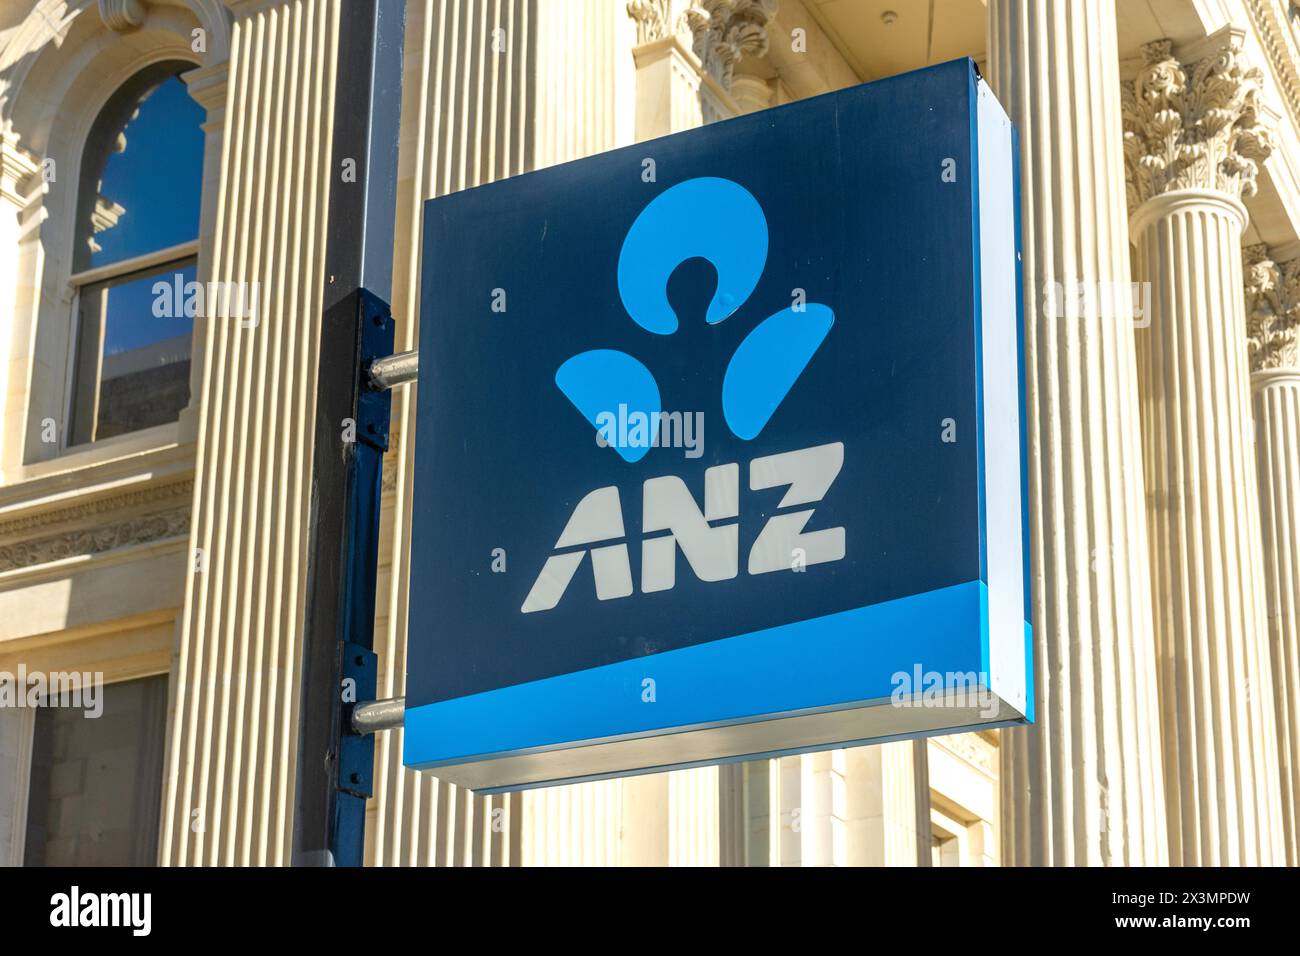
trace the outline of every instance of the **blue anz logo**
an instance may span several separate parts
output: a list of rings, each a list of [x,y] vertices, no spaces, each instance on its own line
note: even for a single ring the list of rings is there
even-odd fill
[[[731,180],[703,176],[673,186],[650,202],[635,219],[624,241],[618,263],[618,289],[623,306],[634,322],[648,332],[667,336],[678,330],[678,320],[667,299],[667,280],[683,261],[703,257],[717,270],[717,286],[706,312],[706,322],[713,326],[732,316],[748,299],[761,278],[768,254],[768,227],[762,207],[748,190]],[[810,303],[777,311],[759,323],[745,338],[731,358],[723,380],[722,401],[725,421],[735,436],[750,441],[761,432],[826,337],[835,319],[832,310],[825,305]],[[595,349],[570,357],[555,374],[556,385],[593,427],[602,428],[601,416],[622,405],[645,416],[653,432],[663,406],[656,377],[636,358],[618,350]],[[651,445],[623,436],[610,443],[627,462],[636,463],[647,453]]]
[[[768,226],[762,207],[749,191],[729,179],[702,176],[673,186],[651,201],[638,215],[622,243],[617,276],[620,299],[628,315],[641,328],[656,335],[672,335],[679,323],[666,295],[669,277],[684,261],[703,257],[717,270],[717,285],[704,317],[710,326],[726,321],[746,303],[761,279],[768,255]],[[740,463],[711,467],[705,471],[703,512],[682,478],[667,475],[643,482],[643,536],[641,551],[641,592],[669,590],[675,585],[676,551],[679,547],[698,579],[709,582],[733,579],[739,574],[738,534]],[[760,434],[830,332],[835,313],[825,304],[806,303],[771,313],[750,331],[731,356],[722,380],[722,408],[728,429],[740,439],[750,441]],[[640,360],[620,350],[598,348],[571,356],[555,373],[555,384],[589,424],[606,434],[606,441],[628,464],[639,462],[653,446],[646,436],[656,434],[664,403],[656,376]],[[588,551],[591,555],[597,598],[607,600],[630,596],[634,592],[619,489],[611,485],[588,493],[577,505],[554,547],[569,550],[549,556],[520,609],[524,614],[556,607]],[[807,565],[840,560],[845,556],[844,528],[802,533],[814,509],[772,515],[758,535],[746,560],[748,574],[804,569]],[[844,445],[839,442],[753,459],[748,464],[749,490],[788,487],[777,511],[821,501],[843,466]],[[617,408],[620,416],[648,423],[646,429],[608,431],[609,416]]]

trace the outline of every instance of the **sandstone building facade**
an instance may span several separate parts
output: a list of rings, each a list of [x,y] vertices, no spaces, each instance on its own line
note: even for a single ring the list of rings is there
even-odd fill
[[[373,865],[643,864],[694,865],[1297,864],[1300,784],[1300,8],[1283,0],[407,0],[393,304],[400,349],[417,344],[420,203],[434,196],[965,55],[973,58],[1020,129],[1038,723],[1028,729],[952,736],[480,798],[400,767],[400,731],[380,737],[367,843]],[[0,861],[11,863],[285,864],[288,860],[314,398],[327,200],[339,177],[329,166],[340,0],[6,0],[0,7],[0,671],[102,673],[104,715],[92,721],[59,709],[0,708]],[[380,696],[403,690],[414,407],[397,394],[386,470],[379,609]],[[153,310],[140,292],[161,277],[257,285],[258,321]]]

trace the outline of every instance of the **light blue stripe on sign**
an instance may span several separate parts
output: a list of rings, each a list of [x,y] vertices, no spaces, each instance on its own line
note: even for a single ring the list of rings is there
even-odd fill
[[[986,585],[977,580],[891,601],[640,658],[406,709],[403,760],[408,766],[427,768],[474,758],[683,727],[718,725],[887,697],[894,691],[890,676],[899,670],[911,674],[917,664],[925,671],[966,672],[979,670]],[[642,701],[645,680],[654,680],[655,702]]]

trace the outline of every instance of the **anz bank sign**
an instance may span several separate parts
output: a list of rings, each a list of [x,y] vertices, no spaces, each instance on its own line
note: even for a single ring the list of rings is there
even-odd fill
[[[492,792],[1033,720],[1015,130],[969,61],[960,60],[428,201],[425,211],[404,763],[473,789]]]

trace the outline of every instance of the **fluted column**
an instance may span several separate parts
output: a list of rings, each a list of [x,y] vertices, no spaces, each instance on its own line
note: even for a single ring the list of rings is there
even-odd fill
[[[572,0],[544,4],[531,0],[408,0],[392,307],[399,350],[417,347],[422,255],[420,245],[425,200],[630,143],[633,24],[621,6],[608,0]],[[368,809],[367,862],[374,865],[567,865],[616,863],[626,859],[623,780],[615,780],[484,797],[402,766],[402,735],[396,730],[376,738],[376,793]],[[394,392],[392,452],[386,462],[377,637],[380,697],[404,693],[410,578],[410,526],[414,495],[414,444],[417,386]]]
[[[1264,245],[1244,249],[1247,329],[1255,430],[1255,445],[1261,507],[1264,572],[1273,682],[1272,695],[1277,724],[1283,832],[1287,866],[1300,865],[1300,658],[1300,348],[1300,260],[1275,263]]]
[[[1171,862],[1188,866],[1281,863],[1279,782],[1264,602],[1259,500],[1253,459],[1240,240],[1248,218],[1241,198],[1253,193],[1257,166],[1270,151],[1257,100],[1261,76],[1241,61],[1241,34],[1228,28],[1175,58],[1168,40],[1144,46],[1145,64],[1124,91],[1129,195],[1139,278],[1151,284],[1150,325],[1137,333],[1142,423],[1160,678],[1161,721]]]
[[[223,310],[195,329],[205,340],[191,541],[193,552],[172,677],[174,690],[164,788],[160,861],[165,864],[275,865],[288,862],[291,839],[297,708],[314,406],[326,215],[332,176],[329,166],[339,0],[235,3],[225,126],[209,277],[214,281],[257,284],[259,316],[253,324]]]
[[[1020,130],[1026,369],[1036,701],[1034,726],[1003,732],[1001,765],[1003,861],[1009,864],[1152,865],[1166,861],[1147,549],[1132,337],[1132,301],[1124,203],[1114,4],[1049,0],[989,0],[989,47],[993,89]]]

